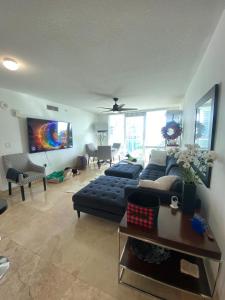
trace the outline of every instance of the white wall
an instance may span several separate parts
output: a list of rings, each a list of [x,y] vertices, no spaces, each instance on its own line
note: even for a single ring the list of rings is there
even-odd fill
[[[203,185],[198,187],[198,191],[203,202],[204,207],[207,214],[209,223],[223,252],[223,259],[225,252],[225,200],[224,196],[225,192],[225,138],[224,134],[225,124],[225,10],[217,27],[207,50],[203,57],[202,61],[187,91],[184,102],[184,143],[193,143],[194,139],[195,104],[215,83],[220,83],[220,88],[219,107],[218,111],[216,136],[215,143],[215,150],[220,158],[216,162],[212,172],[211,185],[209,189]],[[225,292],[224,267],[223,269],[223,273],[220,279],[219,292],[220,299],[225,299]]]
[[[102,142],[102,145],[108,145],[108,115],[101,114],[97,114],[96,118],[95,131],[97,132],[99,130],[107,130],[107,132],[106,132]],[[98,136],[97,139],[97,144],[100,145],[100,142]]]
[[[96,116],[94,114],[84,111],[69,106],[56,104],[47,100],[38,98],[28,95],[11,91],[4,89],[0,89],[0,101],[7,103],[9,107],[8,110],[0,110],[0,157],[5,154],[28,152],[28,144],[26,122],[26,117],[33,117],[71,122],[73,131],[73,148],[39,153],[30,155],[31,160],[36,163],[42,165],[47,162],[47,173],[61,169],[67,166],[74,166],[75,160],[76,157],[84,152],[84,144],[91,142],[95,142],[96,137],[95,128],[95,120]],[[5,189],[6,185],[4,172],[0,160],[0,189]],[[53,105],[59,107],[59,112],[50,111],[45,108],[47,104]],[[21,115],[21,117],[16,117],[14,111],[17,110]]]

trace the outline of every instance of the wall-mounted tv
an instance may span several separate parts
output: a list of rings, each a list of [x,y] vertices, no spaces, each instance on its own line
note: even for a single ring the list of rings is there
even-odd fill
[[[28,138],[29,148],[29,152],[32,153],[47,151],[71,148],[73,145],[72,131],[72,127],[71,123],[58,121],[38,119],[32,118],[27,118]]]

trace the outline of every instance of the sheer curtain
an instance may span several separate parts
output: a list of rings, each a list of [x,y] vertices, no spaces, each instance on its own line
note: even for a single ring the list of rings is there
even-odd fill
[[[144,145],[144,124],[145,116],[143,113],[140,115],[132,115],[126,116],[125,128],[126,128],[125,132],[125,136],[126,152],[137,158],[139,158],[143,157]]]
[[[161,130],[164,125],[165,127],[166,121],[166,110],[160,110],[158,111],[151,111],[146,113],[146,121],[145,140],[145,147],[164,147],[165,145],[165,141],[161,133]]]
[[[146,117],[145,136],[145,161],[148,161],[152,149],[155,148],[164,148],[165,146],[165,140],[162,135],[161,132],[162,127],[165,126],[167,118],[166,115],[166,110],[159,110],[157,111],[151,111],[146,113]]]
[[[124,141],[125,123],[125,118],[124,114],[116,114],[112,115],[109,115],[108,126],[108,141],[109,145],[112,145],[114,143],[121,143],[122,147],[124,145]]]

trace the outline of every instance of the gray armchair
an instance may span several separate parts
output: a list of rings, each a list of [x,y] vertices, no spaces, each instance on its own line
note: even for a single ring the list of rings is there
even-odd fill
[[[97,155],[98,163],[97,161],[98,167],[100,170],[101,163],[106,162],[108,162],[110,165],[111,167],[112,161],[112,150],[111,146],[98,146]]]
[[[93,158],[93,162],[94,160],[97,156],[97,150],[94,144],[93,143],[90,143],[85,145],[86,147],[86,153],[88,156],[88,164],[89,166],[89,161],[92,156]]]
[[[31,182],[41,179],[43,180],[44,190],[46,190],[46,181],[45,168],[41,166],[35,164],[31,162],[27,153],[18,153],[20,154],[16,154],[6,155],[2,157],[3,161],[3,165],[7,176],[9,195],[13,194],[12,193],[12,183],[16,183],[20,186],[22,199],[24,202],[25,198],[24,185],[27,184],[31,187]],[[8,173],[9,169],[14,170],[18,172],[18,175],[16,179],[12,177],[8,176]]]

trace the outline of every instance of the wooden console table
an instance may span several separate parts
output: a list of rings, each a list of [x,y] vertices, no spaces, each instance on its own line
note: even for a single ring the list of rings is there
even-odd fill
[[[222,263],[221,258],[221,252],[215,240],[209,240],[206,234],[202,236],[194,231],[191,226],[191,216],[185,215],[179,210],[174,215],[168,206],[161,206],[159,211],[158,222],[158,226],[152,230],[146,230],[138,226],[131,224],[127,224],[127,218],[125,214],[119,226],[118,232],[119,242],[119,261],[118,280],[120,284],[124,284],[128,286],[150,294],[159,298],[158,296],[143,290],[123,280],[124,274],[129,271],[149,279],[177,289],[202,296],[204,298],[212,298],[215,290]],[[166,248],[171,250],[171,257],[160,264],[155,264],[147,263],[137,258],[134,254],[129,244],[132,237],[139,240]],[[199,279],[180,272],[180,260],[184,259],[199,266]],[[206,270],[206,262],[210,260],[215,261],[217,265],[217,273],[215,281],[211,282],[208,278]],[[126,240],[122,248],[122,235]]]

